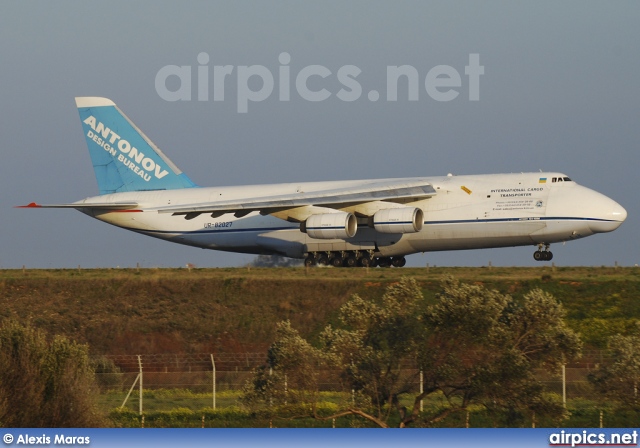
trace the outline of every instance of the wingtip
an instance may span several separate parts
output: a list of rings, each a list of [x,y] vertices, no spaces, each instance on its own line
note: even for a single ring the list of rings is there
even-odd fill
[[[13,208],[39,208],[43,207],[41,205],[34,202],[32,202],[26,205],[16,206]]]

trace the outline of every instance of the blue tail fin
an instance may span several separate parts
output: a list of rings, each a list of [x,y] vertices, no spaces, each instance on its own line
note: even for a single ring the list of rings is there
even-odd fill
[[[101,194],[132,191],[163,190],[197,187],[194,183],[171,162],[125,114],[109,99],[94,97],[76,97],[76,103]]]

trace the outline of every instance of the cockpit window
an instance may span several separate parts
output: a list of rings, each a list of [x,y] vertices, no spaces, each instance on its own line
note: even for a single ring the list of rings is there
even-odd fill
[[[572,180],[568,177],[553,177],[552,179],[552,183],[561,182],[569,182]]]
[[[563,177],[564,181],[570,182],[572,180],[568,177],[564,177],[564,179]]]

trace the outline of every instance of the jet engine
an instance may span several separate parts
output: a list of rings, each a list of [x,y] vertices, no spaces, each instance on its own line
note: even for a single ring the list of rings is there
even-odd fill
[[[337,213],[316,214],[311,216],[301,224],[301,231],[307,233],[310,237],[320,239],[342,239],[354,237],[357,231],[357,219],[354,214],[343,212],[335,212]]]
[[[421,209],[412,207],[384,209],[375,213],[373,217],[373,226],[375,230],[381,233],[392,233],[396,234],[405,233],[413,233],[418,232],[422,229],[424,220],[424,214]]]

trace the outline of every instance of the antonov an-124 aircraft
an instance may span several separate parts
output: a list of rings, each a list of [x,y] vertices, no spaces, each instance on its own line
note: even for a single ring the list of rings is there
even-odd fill
[[[254,254],[276,254],[305,260],[306,265],[403,267],[406,262],[405,256],[413,253],[532,245],[537,247],[533,255],[535,260],[551,261],[550,244],[569,241],[617,229],[627,217],[625,209],[610,198],[576,183],[565,174],[554,172],[426,177],[412,178],[313,182],[225,187],[199,187],[184,173],[109,99],[96,97],[77,97],[76,102],[99,188],[100,194],[74,203],[48,205],[28,204],[27,208],[71,208],[118,227],[173,242],[207,249]]]

